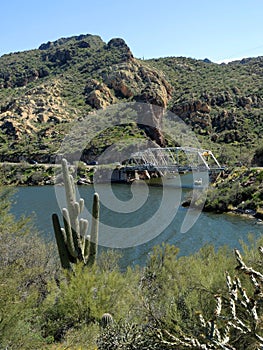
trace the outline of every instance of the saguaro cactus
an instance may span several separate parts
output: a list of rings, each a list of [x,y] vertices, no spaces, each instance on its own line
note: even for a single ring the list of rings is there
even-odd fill
[[[54,230],[59,254],[62,267],[66,269],[71,269],[71,264],[74,263],[82,262],[86,265],[91,265],[95,262],[97,253],[98,239],[99,215],[99,197],[97,193],[95,193],[93,198],[92,217],[90,235],[88,235],[88,227],[89,223],[87,219],[79,218],[80,213],[83,211],[84,205],[84,199],[76,200],[76,193],[72,175],[70,175],[67,162],[64,158],[62,161],[62,172],[65,189],[67,208],[62,209],[64,227],[61,227],[58,215],[55,212],[52,216],[53,226]]]

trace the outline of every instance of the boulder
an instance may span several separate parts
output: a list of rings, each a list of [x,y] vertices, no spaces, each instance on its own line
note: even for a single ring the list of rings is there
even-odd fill
[[[105,108],[110,105],[114,103],[116,100],[115,96],[113,95],[111,91],[105,84],[98,81],[94,79],[90,79],[87,83],[84,91],[86,99],[86,103],[90,105],[91,107],[96,109]]]

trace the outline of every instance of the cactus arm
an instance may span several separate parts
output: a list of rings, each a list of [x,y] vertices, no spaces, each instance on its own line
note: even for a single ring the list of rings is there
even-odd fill
[[[74,238],[72,231],[69,215],[67,208],[63,208],[62,210],[64,226],[66,235],[67,249],[68,247],[69,252],[73,257],[77,257],[78,255],[76,247],[77,247],[77,240],[75,239]]]
[[[90,247],[90,235],[87,235],[85,240],[84,241],[84,253],[83,253],[84,255],[85,263],[87,263],[89,255]]]
[[[63,239],[65,243],[65,245],[67,241],[65,229],[61,227],[61,231],[63,238]]]
[[[80,212],[80,206],[78,202],[75,202],[74,205],[74,216],[76,217],[80,214],[81,210]]]
[[[88,224],[89,226],[88,220],[84,219],[80,219],[80,234],[83,239],[86,239],[88,228]]]
[[[88,226],[89,224],[88,220],[84,219],[80,219],[79,226],[80,224],[80,233],[81,241],[82,253],[84,260],[85,263],[87,258],[86,254],[88,252],[85,250],[87,237]],[[89,242],[88,243],[89,245]]]
[[[72,228],[72,229],[75,233],[77,242],[78,242],[78,248],[80,244],[80,242],[79,244],[80,238],[80,234],[79,219],[78,217],[80,213],[80,208],[79,203],[75,201],[71,209],[72,209],[71,212],[69,210],[69,215]]]
[[[62,168],[63,178],[65,189],[67,206],[69,214],[70,221],[70,224],[76,233],[79,234],[78,220],[77,217],[76,211],[79,211],[75,204],[76,204],[76,196],[74,183],[73,178],[69,173],[69,170],[67,164],[67,162],[64,158],[62,161]]]
[[[69,175],[69,177],[71,185],[73,196],[75,199],[76,197],[76,190],[73,177],[72,175]]]
[[[59,221],[58,215],[57,214],[53,214],[52,217],[53,226],[55,234],[56,241],[58,249],[60,259],[62,268],[67,269],[71,269],[71,267],[68,252],[64,239],[63,235]]]
[[[82,212],[84,208],[84,199],[82,198],[80,198],[79,202],[80,212]]]
[[[72,205],[73,202],[74,204],[74,188],[72,185],[72,181],[69,172],[66,159],[63,159],[62,162],[62,169],[63,179],[65,187],[66,198],[67,204],[68,206]]]
[[[89,256],[87,262],[88,265],[93,265],[95,262],[97,254],[98,240],[99,219],[99,195],[96,193],[94,193],[93,201],[92,214],[92,220],[90,237],[89,248]]]

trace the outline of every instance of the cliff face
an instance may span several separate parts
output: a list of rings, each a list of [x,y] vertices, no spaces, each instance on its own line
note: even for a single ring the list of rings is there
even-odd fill
[[[160,131],[163,115],[162,111],[165,110],[172,95],[172,87],[165,79],[161,73],[140,64],[137,60],[131,59],[124,63],[122,63],[111,66],[110,70],[106,69],[101,71],[101,81],[90,79],[87,83],[85,90],[86,102],[94,109],[105,108],[110,105],[119,101],[117,100],[128,101],[134,101],[155,105],[163,108],[160,110],[153,110],[149,119],[144,123],[147,125],[153,125],[154,127],[144,126],[143,121],[140,126],[152,140],[161,146],[165,145],[164,137]]]
[[[85,91],[86,102],[94,109],[104,108],[113,103],[115,103],[120,99],[135,100],[148,103],[147,102],[166,108],[169,100],[172,95],[172,87],[164,78],[160,72],[141,65],[138,61],[132,59],[125,62],[111,66],[112,67],[100,71],[100,81],[93,79],[89,79],[86,84]]]

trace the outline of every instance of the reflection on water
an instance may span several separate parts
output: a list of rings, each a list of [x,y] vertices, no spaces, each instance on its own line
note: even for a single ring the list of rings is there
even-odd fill
[[[240,240],[246,241],[249,232],[257,238],[263,233],[263,225],[256,225],[254,219],[247,219],[234,216],[202,213],[191,229],[185,233],[181,233],[180,229],[186,214],[196,216],[195,210],[189,210],[178,205],[184,195],[177,189],[169,188],[169,207],[164,207],[169,212],[159,211],[163,205],[162,200],[164,193],[162,187],[150,187],[146,189],[140,186],[134,187],[119,184],[107,189],[105,185],[99,185],[96,189],[102,198],[101,211],[101,222],[100,235],[103,244],[108,240],[107,245],[118,246],[116,239],[120,240],[120,234],[124,232],[122,239],[124,243],[140,240],[144,243],[125,249],[121,249],[123,255],[122,264],[124,266],[135,264],[144,264],[148,254],[152,247],[163,242],[176,245],[180,250],[180,255],[187,255],[197,251],[206,244],[213,244],[216,248],[225,245],[235,248],[240,248]],[[53,239],[51,216],[53,212],[59,213],[59,208],[53,185],[43,187],[18,187],[14,197],[15,203],[12,208],[12,212],[18,217],[23,214],[31,216],[34,211],[36,225],[41,233],[48,239]],[[80,195],[84,198],[87,209],[86,216],[91,207],[90,199],[94,191],[92,186],[79,187]],[[59,191],[63,194],[63,186]]]

